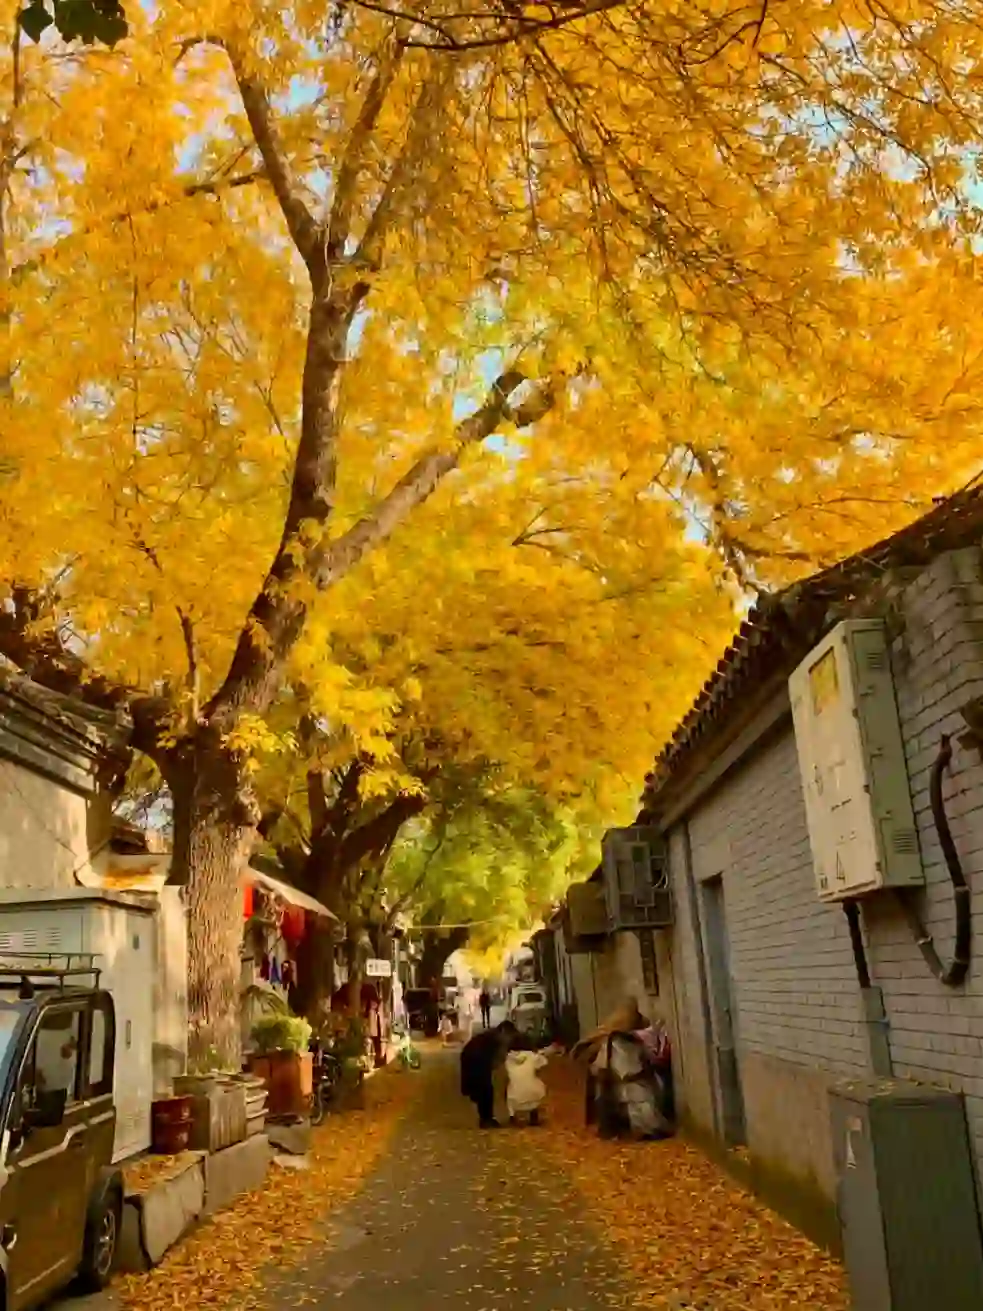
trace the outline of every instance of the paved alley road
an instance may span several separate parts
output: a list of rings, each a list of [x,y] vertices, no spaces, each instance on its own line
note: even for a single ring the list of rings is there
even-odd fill
[[[478,1132],[470,1105],[456,1095],[457,1053],[430,1058],[434,1065],[420,1076],[430,1085],[399,1130],[391,1154],[356,1201],[333,1217],[330,1243],[304,1264],[267,1287],[266,1307],[332,1307],[342,1311],[424,1311],[453,1306],[459,1311],[481,1311],[520,1306],[527,1311],[592,1311],[623,1305],[629,1300],[612,1258],[584,1218],[582,1206],[536,1146],[536,1129]]]

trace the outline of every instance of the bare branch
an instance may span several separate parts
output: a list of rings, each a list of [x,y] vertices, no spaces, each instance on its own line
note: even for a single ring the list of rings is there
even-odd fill
[[[565,3],[558,3],[550,17],[537,18],[521,14],[518,5],[465,14],[448,14],[444,22],[371,0],[354,0],[358,7],[381,14],[417,27],[423,27],[433,34],[429,39],[406,38],[405,45],[409,48],[420,48],[451,54],[490,48],[514,43],[529,37],[536,37],[621,6],[625,0],[596,0],[592,3],[570,0]],[[468,20],[469,30],[473,30],[473,21],[488,23],[492,29],[486,36],[459,37],[454,34],[453,23]]]

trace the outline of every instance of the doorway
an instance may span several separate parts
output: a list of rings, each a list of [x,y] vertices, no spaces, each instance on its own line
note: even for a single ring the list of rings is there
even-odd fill
[[[736,1016],[730,970],[730,952],[726,918],[723,879],[718,876],[702,883],[702,895],[714,1048],[713,1055],[718,1086],[722,1133],[725,1143],[731,1147],[744,1146],[747,1140],[744,1102],[737,1056]]]

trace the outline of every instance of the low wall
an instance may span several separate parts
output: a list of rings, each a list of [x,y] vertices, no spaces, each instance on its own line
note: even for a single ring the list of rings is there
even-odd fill
[[[271,1150],[267,1135],[257,1135],[214,1153],[186,1152],[175,1172],[138,1190],[128,1191],[125,1196],[118,1262],[120,1270],[134,1273],[146,1271],[159,1263],[169,1249],[177,1243],[201,1220],[230,1205],[241,1195],[261,1188],[271,1159]]]
[[[754,1158],[798,1179],[829,1201],[834,1201],[836,1189],[828,1096],[832,1076],[820,1071],[754,1052],[743,1052],[740,1057],[740,1069],[745,1108],[749,1150]]]

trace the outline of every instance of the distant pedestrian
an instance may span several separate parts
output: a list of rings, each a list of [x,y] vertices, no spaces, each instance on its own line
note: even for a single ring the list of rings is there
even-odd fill
[[[440,1037],[442,1046],[449,1046],[453,1031],[453,1024],[448,1014],[444,1013],[441,1017],[438,1027],[438,1033]]]
[[[467,1043],[472,1035],[474,1016],[473,994],[471,988],[462,988],[459,993],[457,1001],[457,1016],[459,1033],[462,1042]]]
[[[479,1003],[483,1028],[488,1029],[491,1027],[491,1017],[492,1001],[487,989],[483,989],[480,995]]]
[[[463,1048],[461,1055],[461,1093],[473,1102],[478,1112],[480,1129],[498,1128],[494,1115],[494,1072],[505,1060],[509,1050],[518,1037],[518,1032],[513,1024],[507,1021],[492,1030],[487,1028],[470,1039]]]
[[[384,1022],[378,999],[374,997],[369,1003],[367,1018],[367,1030],[373,1053],[373,1061],[376,1069],[385,1065],[384,1040]]]

